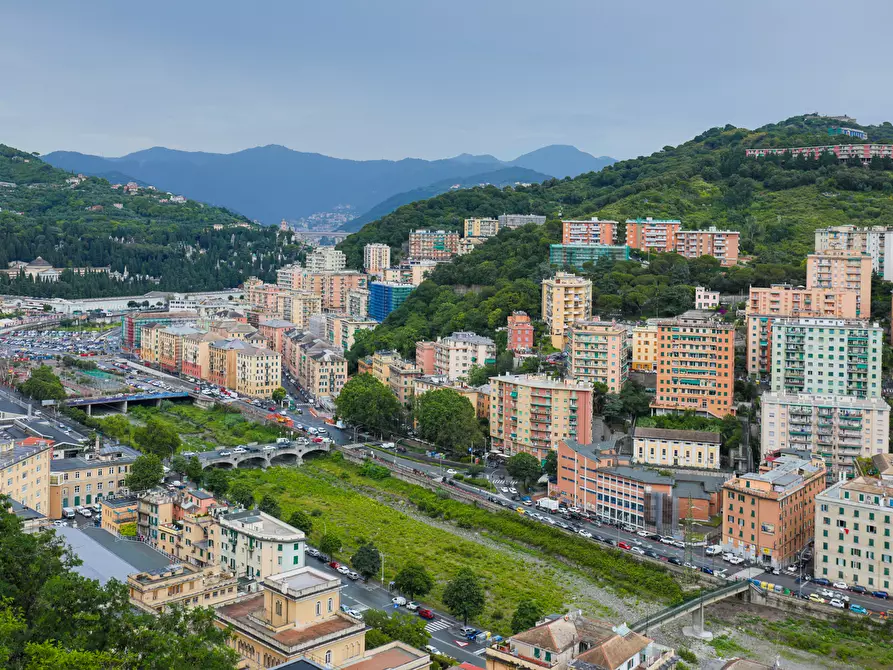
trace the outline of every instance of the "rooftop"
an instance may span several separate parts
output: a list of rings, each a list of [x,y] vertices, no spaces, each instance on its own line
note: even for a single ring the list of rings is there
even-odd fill
[[[120,445],[110,452],[93,458],[84,457],[95,452],[86,452],[81,456],[51,460],[50,466],[51,472],[61,472],[128,464],[132,463],[141,455],[139,451],[128,446]]]
[[[308,592],[315,592],[321,590],[330,590],[334,588],[340,588],[341,582],[339,578],[334,577],[308,566],[306,566],[288,571],[268,576],[264,580],[264,587],[300,597]]]
[[[505,374],[491,378],[491,384],[496,381],[525,386],[544,388],[567,390],[582,390],[591,391],[593,388],[592,384],[588,382],[567,380],[568,381],[559,381],[545,375],[525,374],[519,375]]]
[[[272,516],[258,510],[245,510],[221,515],[218,519],[224,528],[230,528],[246,534],[287,542],[297,542],[306,540],[303,532]]]
[[[39,442],[27,444],[14,443],[11,447],[0,451],[0,469],[4,469],[14,465],[26,459],[52,449],[52,442]]]
[[[474,344],[480,344],[489,346],[494,344],[494,342],[491,338],[479,335],[473,332],[465,331],[457,331],[446,337],[442,338],[442,342],[457,341],[466,342]]]
[[[698,442],[717,444],[721,444],[721,437],[719,432],[654,428],[642,427],[637,427],[634,431],[634,438],[648,438],[672,440]]]

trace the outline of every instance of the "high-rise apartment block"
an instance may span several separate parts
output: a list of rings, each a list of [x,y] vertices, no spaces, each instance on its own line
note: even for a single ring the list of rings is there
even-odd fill
[[[562,244],[586,244],[615,245],[617,238],[617,230],[618,222],[611,220],[600,220],[595,216],[588,220],[562,220]]]
[[[357,318],[366,318],[368,315],[369,291],[366,289],[350,289],[347,293],[347,300],[346,313],[351,316]]]
[[[821,252],[831,250],[839,250],[858,254],[865,253],[871,257],[872,271],[878,274],[886,281],[893,281],[893,227],[883,226],[861,227],[845,225],[815,230],[815,252]]]
[[[346,269],[346,257],[343,252],[332,247],[325,246],[318,248],[306,255],[306,269],[310,272],[336,272]]]
[[[391,249],[389,245],[377,243],[371,243],[364,246],[364,271],[368,274],[376,274],[381,272],[386,268],[390,267],[391,259]]]
[[[815,523],[815,498],[825,488],[826,470],[820,459],[810,459],[787,454],[770,458],[759,473],[749,473],[729,480],[722,486],[722,545],[725,550],[768,567],[780,568],[795,562],[799,553],[813,539]]]
[[[534,345],[534,329],[529,316],[524,311],[516,311],[507,317],[507,341],[506,348],[510,351],[526,351],[532,349]]]
[[[490,218],[466,218],[464,221],[464,238],[481,238],[485,239],[495,236],[499,231],[500,227],[498,219]]]
[[[774,450],[805,450],[823,459],[828,470],[836,474],[842,472],[853,473],[855,459],[888,453],[889,437],[890,407],[883,398],[856,398],[851,396],[774,393],[769,392],[761,396],[761,444],[764,456]]]
[[[709,320],[680,318],[658,323],[657,377],[656,394],[651,406],[657,413],[692,411],[700,415],[721,418],[729,414],[734,414],[734,340],[735,330],[733,325]]]
[[[676,249],[676,234],[681,228],[681,220],[667,220],[647,218],[627,219],[625,223],[626,229],[626,245],[632,248],[644,251],[661,252],[668,252]]]
[[[546,217],[541,215],[526,214],[503,214],[498,217],[500,230],[505,228],[514,229],[530,224],[542,225],[546,222]]]
[[[629,362],[630,330],[628,326],[614,322],[588,321],[576,321],[566,329],[565,350],[568,356],[568,373],[573,380],[605,384],[609,393],[620,393],[622,386],[628,380]]]
[[[733,266],[737,264],[739,253],[739,232],[733,231],[719,230],[712,226],[705,230],[690,230],[686,231],[680,230],[676,232],[676,246],[675,251],[684,257],[692,259],[704,256],[711,256],[719,260],[722,266]]]
[[[871,291],[872,257],[866,253],[832,249],[807,255],[807,286],[811,288],[840,289],[855,291],[857,295],[857,318],[869,318],[871,305]]]
[[[446,261],[451,259],[458,254],[459,240],[459,235],[456,231],[434,230],[412,230],[409,235],[409,257],[413,259],[422,259]]]
[[[634,326],[631,332],[632,340],[632,352],[631,369],[635,371],[648,372],[657,372],[658,324],[650,322],[644,325]]]
[[[435,345],[435,374],[446,376],[450,381],[454,381],[465,378],[472,366],[494,365],[496,361],[496,349],[494,341],[490,338],[478,335],[472,332],[455,332],[445,338],[439,338]]]
[[[550,279],[544,280],[542,286],[542,313],[543,319],[550,329],[552,344],[555,348],[563,349],[565,329],[575,321],[582,320],[592,320],[592,284],[590,280],[568,273],[558,272]]]
[[[843,395],[861,398],[879,398],[881,393],[881,371],[883,332],[880,327],[860,320],[832,319],[779,319],[773,324],[771,390],[775,393],[802,393],[822,395]]]
[[[524,451],[542,460],[559,440],[570,438],[585,444],[592,441],[593,388],[589,382],[558,381],[544,375],[502,375],[491,378],[490,413],[490,434],[493,446],[510,456]]]
[[[369,316],[381,323],[390,313],[402,305],[415,287],[413,285],[394,282],[371,282],[369,286],[369,301],[368,310]]]

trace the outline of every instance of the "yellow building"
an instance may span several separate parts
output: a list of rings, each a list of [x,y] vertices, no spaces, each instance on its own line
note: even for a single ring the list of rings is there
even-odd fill
[[[138,354],[140,360],[151,365],[157,365],[159,361],[159,334],[166,326],[160,323],[153,323],[140,328],[141,339]]]
[[[390,371],[388,381],[388,385],[397,397],[400,403],[405,405],[411,402],[414,394],[414,381],[423,375],[422,371],[415,363],[402,359],[388,366]]]
[[[380,272],[390,266],[391,252],[390,246],[386,244],[376,243],[371,243],[364,246],[364,271],[369,274],[374,274]]]
[[[52,458],[52,441],[32,437],[0,444],[0,495],[5,495],[20,504],[46,517],[50,506],[50,466]]]
[[[110,496],[121,496],[127,494],[126,480],[132,464],[139,457],[140,452],[127,446],[102,447],[98,452],[89,452],[89,459],[82,456],[52,460],[49,465],[49,519],[62,519],[64,508],[90,505]]]
[[[305,290],[282,290],[276,297],[276,308],[275,313],[269,315],[294,323],[296,328],[303,329],[309,327],[310,317],[316,314],[322,313],[322,300],[321,296]]]
[[[429,391],[439,389],[450,389],[468,399],[476,411],[476,415],[480,418],[488,418],[490,409],[489,386],[475,387],[469,386],[462,383],[453,382],[443,375],[422,375],[412,380],[413,395],[417,397]]]
[[[303,388],[315,399],[334,399],[340,392],[347,380],[347,361],[342,354],[342,350],[336,349],[332,343],[306,332],[291,332],[286,335],[283,342],[287,369]]]
[[[640,326],[635,326],[632,330],[632,354],[631,369],[634,371],[649,372],[656,372],[657,368],[658,328],[657,324],[647,324]]]
[[[464,221],[464,238],[487,238],[495,236],[499,231],[499,220],[491,218],[466,218]]]
[[[377,321],[365,319],[349,318],[344,318],[339,320],[340,330],[340,337],[339,341],[335,342],[336,346],[340,346],[344,351],[348,351],[355,344],[357,333],[362,330],[372,330],[379,325]]]
[[[271,397],[273,391],[281,386],[282,356],[278,353],[264,347],[258,347],[238,339],[228,339],[210,343],[209,349],[209,367],[207,380],[213,383],[252,397]]]
[[[633,457],[635,462],[658,466],[703,468],[716,469],[720,468],[720,456],[721,436],[718,432],[637,427],[634,432],[633,441]]]
[[[166,608],[175,604],[181,604],[187,607],[213,607],[239,597],[237,576],[219,566],[200,568],[185,564],[172,564],[156,570],[128,575],[127,583],[130,602],[139,609],[152,613],[160,613]]]
[[[100,517],[103,530],[117,536],[122,532],[122,526],[133,523],[135,527],[138,517],[138,499],[134,496],[126,496],[101,499],[101,506]]]
[[[552,345],[560,350],[564,348],[565,329],[575,321],[590,320],[592,316],[592,284],[590,280],[568,273],[558,272],[553,278],[544,280],[542,286],[542,318],[549,327]]]

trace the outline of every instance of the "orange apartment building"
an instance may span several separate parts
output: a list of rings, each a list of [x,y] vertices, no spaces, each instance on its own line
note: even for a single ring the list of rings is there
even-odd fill
[[[632,351],[631,370],[652,373],[657,372],[658,327],[656,323],[647,323],[643,325],[632,327]]]
[[[567,328],[565,351],[568,356],[569,374],[574,380],[605,384],[609,393],[620,393],[622,387],[628,379],[629,367],[630,328],[626,325],[613,322],[589,321],[577,321]]]
[[[722,543],[724,550],[774,568],[781,568],[794,562],[799,552],[814,538],[815,497],[826,488],[826,469],[820,455],[811,457],[804,451],[802,456],[789,454],[769,458],[758,473],[749,473],[729,480],[722,486]]]
[[[738,264],[740,232],[734,231],[719,230],[712,226],[705,230],[676,231],[676,252],[685,257],[691,259],[703,256],[711,256],[719,260],[722,266],[729,267]]]
[[[295,329],[296,325],[286,320],[270,318],[261,319],[258,325],[258,331],[265,339],[267,348],[282,354],[284,347],[283,343],[285,334],[289,330]]]
[[[626,245],[632,248],[644,251],[661,252],[673,251],[676,247],[676,235],[681,227],[681,220],[664,220],[647,217],[645,218],[627,219],[625,223],[626,229]]]
[[[599,220],[596,216],[589,220],[562,220],[562,244],[591,244],[616,245],[618,221],[609,220]]]
[[[658,323],[658,360],[656,394],[651,404],[653,412],[658,414],[689,411],[694,411],[699,415],[721,418],[734,413],[734,346],[735,330],[734,325],[711,320],[678,318]]]
[[[304,289],[320,296],[322,308],[342,312],[347,312],[348,302],[348,292],[358,290],[368,290],[368,276],[355,271],[343,270],[342,271],[330,272],[304,273],[303,279],[304,283]]]
[[[872,256],[867,253],[830,249],[807,255],[807,287],[814,288],[849,290],[857,293],[856,310],[856,318],[870,318],[871,297]]]
[[[493,447],[508,455],[524,452],[530,453],[542,461],[559,440],[571,438],[586,444],[592,440],[593,389],[591,383],[571,381],[558,381],[543,375],[515,375],[507,374],[490,378],[490,434]]]
[[[794,317],[856,318],[858,310],[857,306],[859,295],[855,290],[844,289],[795,287],[785,284],[777,284],[767,288],[751,287],[747,310],[746,326],[747,348],[747,370],[749,375],[755,376],[768,375],[771,368],[772,326],[777,318]]]
[[[248,396],[270,398],[273,391],[281,386],[281,354],[264,347],[258,347],[240,340],[221,340],[209,344],[208,381]]]
[[[534,345],[534,329],[529,315],[522,311],[516,311],[507,317],[507,343],[506,348],[510,351],[528,351],[532,349]]]
[[[420,341],[416,343],[416,365],[422,370],[425,375],[431,375],[435,373],[435,355],[436,343],[432,341]]]
[[[569,273],[560,272],[555,274],[552,278],[543,280],[542,287],[542,313],[543,319],[549,328],[552,345],[558,349],[564,349],[565,329],[576,321],[587,321],[592,319],[592,281]]]
[[[409,257],[413,259],[425,259],[439,261],[448,261],[458,254],[459,248],[459,232],[440,230],[412,230],[409,235]]]
[[[209,348],[212,343],[225,339],[220,335],[215,333],[198,331],[195,333],[184,335],[182,342],[182,359],[181,370],[183,374],[199,379],[207,379],[209,374]]]

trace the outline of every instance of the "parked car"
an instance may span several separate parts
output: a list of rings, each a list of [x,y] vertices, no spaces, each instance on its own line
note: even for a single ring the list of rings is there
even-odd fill
[[[826,578],[820,577],[813,579],[813,583],[820,586],[830,586],[831,584],[830,580]]]
[[[618,543],[618,547],[625,550],[629,550],[631,549],[631,545],[626,542],[622,541]]]
[[[641,555],[645,555],[645,551],[641,548],[637,546],[633,546],[630,550],[633,554],[634,553]]]
[[[344,575],[348,575],[351,571],[349,567],[345,565],[342,565],[337,568],[337,570],[339,573]]]
[[[682,566],[683,562],[678,558],[674,557],[670,557],[667,559],[669,563],[671,563],[675,565]]]
[[[856,604],[852,604],[849,606],[849,610],[854,613],[864,615],[868,613],[867,609],[860,605]]]
[[[403,597],[401,596],[397,596],[393,598],[392,599],[392,604],[399,606],[404,606],[407,604],[407,600]]]
[[[430,655],[441,655],[441,654],[440,650],[435,647],[431,645],[426,645],[425,647],[425,651]]]
[[[346,611],[346,615],[347,614],[353,618],[358,619],[362,619],[362,613],[357,610],[353,609],[349,609]]]
[[[831,599],[829,603],[829,605],[835,608],[841,609],[845,609],[847,607],[846,606],[842,600],[838,599]]]
[[[408,601],[405,606],[408,611],[414,612],[418,610],[419,606],[416,602],[412,601]]]
[[[462,626],[459,630],[460,635],[464,637],[472,633],[478,632],[473,627],[467,626]]]
[[[809,599],[810,601],[819,603],[823,604],[827,603],[825,599],[819,595],[815,593],[811,594],[810,593]]]
[[[316,549],[312,547],[307,547],[304,552],[313,557],[318,557],[321,553]]]
[[[848,586],[845,582],[841,581],[837,581],[833,583],[833,588],[843,590],[848,590]]]
[[[640,537],[647,538],[649,535],[648,531],[643,530],[639,530],[636,534]]]
[[[862,586],[858,585],[854,585],[849,587],[849,590],[854,593],[861,594],[865,594],[866,592],[866,588]]]
[[[581,536],[587,538],[592,538],[592,534],[589,532],[585,530],[581,530],[577,533]]]
[[[347,577],[353,581],[357,581],[361,578],[360,574],[352,570],[346,574]]]
[[[233,453],[239,454],[246,453],[247,453],[247,448],[239,446],[234,449],[233,448]]]
[[[721,545],[712,545],[705,548],[705,555],[710,556],[716,555],[721,553],[722,549]]]
[[[732,557],[728,559],[728,562],[733,565],[738,565],[744,563],[744,559],[742,557],[736,556],[732,556]]]
[[[220,451],[219,454],[222,457],[227,457],[231,455],[231,452],[228,450],[222,450],[224,451]]]
[[[340,564],[336,561],[330,561],[328,564],[329,567],[336,570],[340,567]]]
[[[435,614],[429,609],[418,609],[418,615],[422,618],[428,620],[432,620],[435,618]]]
[[[656,552],[650,549],[646,549],[643,554],[654,559],[659,559],[660,555]]]
[[[874,591],[871,596],[878,598],[883,599],[887,599],[890,597],[889,596],[888,592],[884,591]]]
[[[68,525],[67,521],[61,520],[57,520],[53,521],[53,526],[58,527],[67,527]]]

